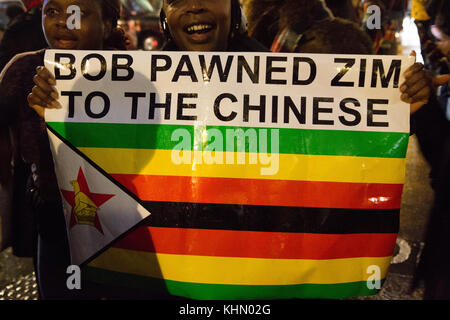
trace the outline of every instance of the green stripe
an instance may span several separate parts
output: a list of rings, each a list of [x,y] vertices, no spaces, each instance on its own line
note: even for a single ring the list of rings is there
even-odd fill
[[[407,133],[366,132],[360,131],[316,130],[300,129],[279,129],[279,154],[288,154],[329,155],[392,158],[405,158],[409,137]],[[47,124],[75,146],[80,147],[113,148],[148,149],[154,149],[173,150],[180,140],[171,141],[172,133],[179,128],[189,131],[190,137],[194,137],[194,126],[142,124],[115,124],[93,123],[57,123],[53,122]],[[267,130],[268,152],[272,151],[270,140],[270,131],[275,129],[236,127],[225,127],[206,127],[210,129],[218,129],[222,134],[225,140],[227,130],[241,129],[248,132],[249,129],[256,130],[255,133],[259,134],[260,130]],[[251,152],[247,142],[245,152]],[[259,153],[259,142],[256,149]],[[192,149],[194,138],[190,144]],[[219,148],[215,151],[224,151]],[[236,148],[234,151],[243,151]]]
[[[156,296],[165,296],[169,294],[193,299],[204,300],[220,300],[275,299],[307,298],[320,299],[342,299],[361,296],[367,296],[376,294],[380,291],[376,289],[368,289],[366,281],[338,284],[311,284],[289,285],[265,285],[257,286],[190,283],[175,281],[151,278],[135,275],[120,273],[92,267],[86,267],[83,273],[88,281],[123,287],[141,289],[148,289],[149,295]]]

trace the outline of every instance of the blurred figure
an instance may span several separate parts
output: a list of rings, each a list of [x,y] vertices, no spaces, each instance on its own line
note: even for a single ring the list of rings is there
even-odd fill
[[[421,40],[423,45],[423,50],[422,54],[424,59],[426,68],[430,70],[435,75],[448,74],[450,70],[450,2],[447,0],[432,0],[426,5],[427,12],[430,18],[425,35]],[[450,119],[450,90],[448,85],[443,85],[438,88],[437,93],[439,104],[443,110],[447,118]]]
[[[272,44],[271,51],[276,52],[320,53],[335,54],[373,54],[373,45],[368,36],[353,23],[347,20],[338,18],[324,20],[315,24],[305,32],[300,40],[296,43],[291,40],[294,38],[298,38],[298,34],[286,27],[279,33]]]
[[[4,156],[0,156],[0,238],[0,251],[1,251],[12,245],[12,241],[13,235],[11,203],[12,191],[12,172],[10,163],[13,151],[13,147],[11,143],[9,128],[2,128],[0,130],[0,144],[1,150]],[[15,17],[24,12],[24,10],[22,6],[15,3],[11,3],[6,7],[5,14],[7,20],[6,27],[12,24]],[[2,39],[5,25],[2,23],[0,26],[0,40]]]
[[[330,9],[334,16],[340,18],[344,19],[360,24],[361,22],[358,13],[357,9],[354,7],[353,2],[352,0],[325,0],[326,5]]]
[[[426,10],[426,5],[429,0],[412,0],[411,18],[412,17],[416,25],[419,33],[419,37],[421,41],[422,53],[423,51],[424,38],[428,38],[428,32],[430,25],[430,17]]]
[[[448,73],[450,69],[449,62],[450,57],[448,53],[450,29],[450,4],[448,0],[431,0],[427,5],[426,9],[430,19],[426,27],[421,38],[421,43],[423,48],[422,52],[426,67],[436,75]]]
[[[299,33],[303,33],[315,22],[334,17],[330,10],[326,6],[322,0],[301,0],[297,1],[281,0],[247,0],[243,2],[243,7],[248,23],[248,34],[253,37],[267,47],[270,48],[275,37],[283,27],[283,24],[288,24]],[[287,21],[286,16],[291,12],[286,12],[287,8],[285,6],[291,3],[295,12],[293,21]]]
[[[447,73],[449,70],[447,52],[445,52],[445,45],[446,35],[450,34],[448,18],[450,9],[448,1],[438,0],[427,0],[424,6],[429,20],[423,21],[416,21],[419,32],[422,55],[426,68],[431,71],[436,75]],[[442,46],[444,52],[437,47]]]
[[[342,54],[373,54],[373,47],[370,37],[351,21],[338,18],[336,18],[322,0],[303,0],[299,1],[279,0],[247,0],[243,5],[248,19],[249,29],[249,35],[271,48],[273,52],[331,53]]]
[[[439,74],[448,74],[450,70],[450,29],[448,25],[448,19],[446,27],[434,25],[435,29],[432,29],[438,38],[439,41],[436,42],[436,48],[440,51],[441,55],[439,61]],[[438,98],[440,105],[444,111],[447,119],[450,120],[450,88],[448,83],[439,87],[437,92]],[[448,2],[446,7],[449,7]],[[447,16],[449,13],[447,10]]]
[[[450,241],[450,123],[449,83],[450,31],[449,23],[450,13],[450,4],[448,0],[429,0],[426,6],[427,14],[429,18],[424,25],[421,36],[424,60],[430,70],[421,70],[422,77],[414,77],[405,73],[405,86],[400,89],[404,91],[416,92],[421,89],[419,83],[426,83],[427,89],[422,93],[428,93],[423,101],[412,109],[411,124],[411,132],[416,134],[422,153],[430,165],[431,169],[430,175],[431,185],[435,193],[435,198],[426,230],[425,245],[414,281],[413,290],[422,279],[425,285],[424,300],[450,300],[450,257],[447,246]]]
[[[431,167],[431,171],[430,175],[432,188],[435,192],[435,199],[428,223],[425,241],[425,247],[421,257],[416,281],[423,278],[425,285],[424,299],[428,300],[433,299],[446,300],[450,300],[450,256],[447,252],[450,239],[450,197],[448,196],[450,193],[450,123],[446,118],[438,101],[434,99],[412,116],[412,126],[420,144],[421,150]]]
[[[34,217],[31,208],[24,199],[24,192],[29,182],[30,169],[19,156],[13,156],[16,140],[9,138],[16,135],[8,126],[0,126],[0,147],[2,151],[0,154],[0,182],[6,190],[12,186],[12,212],[15,213],[12,222],[12,239],[13,255],[20,257],[33,257],[36,250],[36,230],[34,224]],[[0,43],[0,72],[14,56],[18,53],[35,50],[48,47],[44,37],[41,24],[41,0],[29,0],[23,2],[27,10],[17,15],[8,25],[5,31],[4,37]],[[11,179],[11,162],[14,162],[14,177]]]
[[[0,72],[5,66],[16,54],[24,52],[38,50],[46,47],[47,45],[43,34],[41,22],[41,12],[42,0],[22,0],[26,7],[27,11],[20,14],[13,21],[6,29],[0,44]]]
[[[25,12],[22,6],[14,3],[10,5],[9,5],[6,10],[6,14],[9,20],[7,26],[8,27],[14,23],[14,19],[21,14],[22,14]]]
[[[446,118],[441,106],[435,95],[435,88],[440,85],[448,86],[450,78],[448,74],[434,78],[429,71],[421,70],[422,78],[417,72],[415,76],[405,72],[405,82],[401,87],[403,94],[423,91],[423,99],[411,105],[411,133],[416,134],[422,152],[431,167],[430,177],[435,196],[433,207],[431,211],[426,232],[425,245],[414,281],[413,290],[422,279],[425,285],[424,300],[450,300],[450,256],[447,251],[450,239],[450,122]],[[410,68],[420,69],[424,67],[416,64]],[[427,84],[427,88],[420,89],[423,84]]]

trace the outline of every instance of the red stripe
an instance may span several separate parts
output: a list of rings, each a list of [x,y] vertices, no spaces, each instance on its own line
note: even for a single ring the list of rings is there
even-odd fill
[[[237,231],[195,229],[161,228],[153,227],[140,227],[118,242],[113,247],[148,252],[171,254],[209,256],[234,257],[244,257],[274,259],[315,259],[313,260],[365,257],[383,257],[393,255],[397,234],[344,234],[340,235],[332,234],[285,233],[269,232]]]
[[[144,201],[158,201],[177,202],[223,204],[261,205],[270,206],[341,208],[366,209],[400,209],[403,184],[374,184],[327,182],[244,179],[167,176],[139,175],[126,175],[114,174],[114,178]]]

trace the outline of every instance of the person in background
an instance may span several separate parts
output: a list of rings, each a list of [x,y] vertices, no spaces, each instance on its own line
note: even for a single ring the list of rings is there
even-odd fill
[[[315,0],[290,1],[286,0],[247,0],[244,4],[244,9],[248,17],[249,29],[249,34],[270,48],[274,52],[324,53],[349,54],[373,54],[373,45],[369,36],[359,28],[359,26],[348,20],[335,17],[323,1]]]
[[[38,50],[46,47],[47,45],[42,31],[41,20],[41,12],[42,0],[23,0],[23,2],[26,7],[27,11],[17,16],[11,24],[6,29],[3,37],[0,43],[0,73],[4,67],[16,54],[24,52]]]
[[[450,122],[446,117],[442,107],[436,97],[436,88],[443,85],[448,86],[450,79],[450,74],[435,76],[422,65],[417,63],[405,72],[405,81],[400,88],[402,92],[402,100],[411,104],[411,133],[416,135],[422,152],[431,168],[430,176],[431,180],[431,185],[435,193],[434,201],[427,227],[424,247],[412,288],[414,290],[422,279],[425,285],[424,300],[450,300],[450,256],[447,252],[447,247],[450,240],[450,185]],[[410,98],[415,94],[418,99]]]
[[[354,7],[353,2],[352,0],[325,0],[326,6],[330,9],[334,16],[340,18],[348,20],[353,22],[359,24],[361,23],[357,9]]]
[[[433,97],[430,101],[412,115],[411,120],[412,132],[416,134],[422,153],[430,165],[431,169],[430,176],[435,198],[428,223],[424,247],[416,276],[415,283],[422,279],[425,285],[424,300],[450,300],[450,256],[447,252],[450,230],[450,184],[450,122],[446,117],[438,100]],[[448,85],[450,77],[444,78],[439,82],[435,80],[434,85]]]
[[[428,26],[428,33],[422,38],[423,56],[424,56],[425,66],[436,75],[448,73],[450,69],[449,63],[450,57],[448,54],[448,43],[450,32],[450,3],[447,1],[439,1],[435,0],[428,3],[427,7],[427,11],[430,17],[430,20]]]
[[[6,10],[6,14],[8,18],[8,22],[7,27],[15,23],[14,19],[25,12],[22,6],[17,4],[18,3],[13,3],[9,5]]]
[[[430,175],[431,185],[434,191],[434,200],[425,234],[425,244],[414,281],[412,290],[423,280],[425,286],[424,299],[429,300],[450,300],[450,256],[447,252],[447,245],[450,240],[450,202],[449,198],[450,190],[450,117],[449,89],[450,31],[449,25],[450,5],[449,1],[431,0],[427,3],[427,12],[430,18],[422,40],[426,40],[424,44],[423,56],[428,70],[421,69],[422,77],[428,86],[425,97],[421,103],[411,110],[411,131],[416,134],[421,150],[431,168]],[[408,90],[414,90],[412,80]]]
[[[275,0],[246,0],[243,4],[243,8],[248,21],[248,34],[253,37],[267,47],[270,48],[274,40],[282,28],[282,24],[286,21],[285,17],[289,16],[293,16],[292,20],[287,22],[296,33],[302,34],[316,22],[325,20],[335,17],[322,0],[303,0],[297,1]],[[288,12],[288,10],[294,10],[294,12]]]
[[[36,252],[36,232],[32,210],[24,199],[24,195],[23,191],[26,187],[27,179],[30,173],[28,168],[20,157],[14,155],[14,141],[10,141],[13,135],[8,126],[0,126],[0,144],[2,152],[0,152],[0,182],[4,188],[12,190],[9,196],[9,200],[13,214],[11,220],[11,232],[12,236],[11,243],[14,255],[20,257],[33,257]],[[22,12],[18,14],[8,23],[0,43],[0,73],[5,66],[16,54],[41,49],[47,46],[42,30],[41,21],[41,10],[42,0],[22,0],[27,10],[25,13],[21,7]],[[10,162],[14,162],[14,167],[15,173],[13,178],[12,176],[11,167]],[[19,10],[7,8],[10,10],[10,14],[14,15]]]
[[[450,68],[450,2],[446,1],[439,1],[435,0],[428,3],[427,10],[429,14],[430,18],[428,25],[427,33],[421,39],[423,48],[422,53],[425,63],[425,67],[435,75],[449,74]],[[450,119],[450,91],[448,85],[443,85],[439,87],[437,92],[439,103],[446,115],[447,119]]]
[[[10,138],[14,136],[9,126],[0,126],[0,138],[2,151],[0,154],[0,162],[2,165],[0,171],[0,182],[4,187],[13,189],[10,201],[12,204],[12,209],[13,214],[11,219],[12,237],[11,243],[14,255],[20,257],[34,257],[36,250],[36,232],[32,210],[24,199],[24,195],[23,191],[26,187],[28,177],[30,173],[22,158],[17,156],[14,152],[14,142]],[[42,1],[32,0],[22,1],[28,10],[19,14],[11,21],[9,22],[2,39],[0,43],[0,71],[18,53],[40,49],[47,46],[42,30],[41,23],[41,9]],[[14,169],[15,173],[13,179],[11,179],[11,162],[14,162]]]
[[[424,47],[425,42],[429,37],[429,30],[431,19],[426,10],[426,5],[429,0],[412,0],[411,18],[413,18],[418,30],[419,37],[421,44],[421,50],[423,58],[425,62]]]
[[[446,4],[447,8],[446,13],[439,14],[436,20],[433,31],[434,31],[436,37],[439,41],[436,42],[436,48],[440,51],[441,55],[440,62],[440,69],[438,70],[438,74],[448,74],[450,70],[450,28],[449,24],[450,14],[450,6],[448,2]],[[445,114],[447,119],[450,120],[450,88],[448,84],[444,84],[439,87],[437,92],[439,103]]]

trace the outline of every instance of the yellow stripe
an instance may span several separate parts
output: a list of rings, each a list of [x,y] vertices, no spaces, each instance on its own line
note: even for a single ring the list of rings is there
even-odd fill
[[[226,164],[226,153],[217,152],[218,158],[223,159],[225,164],[206,164],[200,152],[191,153],[193,164],[176,164],[177,157],[172,158],[172,151],[168,150],[89,148],[80,148],[80,150],[106,171],[112,174],[134,174],[180,176],[215,177],[225,178],[289,180],[370,183],[404,184],[405,178],[405,159],[388,158],[357,157],[278,154],[269,163],[261,164],[259,158],[256,164],[251,164],[247,152],[244,164],[236,164],[238,159],[234,159],[235,164]],[[268,167],[272,167],[272,172],[264,172]],[[229,153],[228,156],[233,156],[240,153]],[[203,159],[201,165],[199,159]]]
[[[267,259],[199,256],[164,254],[159,254],[112,248],[105,252],[89,264],[90,266],[113,271],[169,280],[199,283],[246,285],[285,285],[309,283],[320,284],[347,283],[347,282],[366,281],[373,275],[373,271],[368,270],[369,266],[378,266],[380,270],[380,279],[385,278],[390,263],[391,257],[373,258],[360,258],[321,260],[289,259]]]

